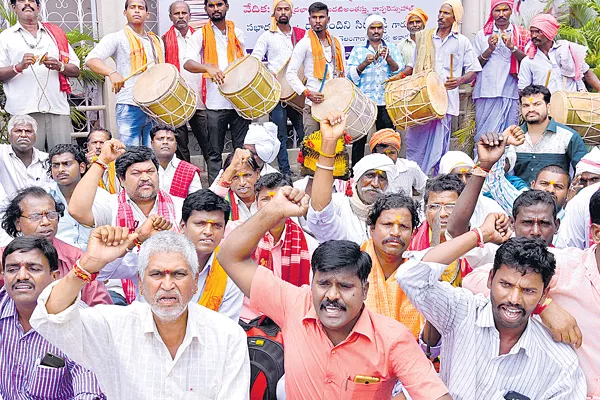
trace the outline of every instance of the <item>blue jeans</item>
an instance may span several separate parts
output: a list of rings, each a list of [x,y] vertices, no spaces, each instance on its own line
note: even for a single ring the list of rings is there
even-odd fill
[[[278,129],[278,138],[281,144],[277,157],[279,169],[283,175],[290,175],[291,173],[287,150],[287,141],[288,137],[287,128],[287,119],[289,118],[297,135],[299,146],[302,141],[304,136],[304,131],[302,119],[302,115],[289,106],[283,107],[280,101],[270,114],[270,118],[273,123],[277,125]]]
[[[126,146],[138,146],[142,145],[150,147],[150,131],[155,124],[154,120],[139,107],[137,106],[126,104],[116,104],[116,118],[117,128],[119,135],[119,140],[123,142]]]

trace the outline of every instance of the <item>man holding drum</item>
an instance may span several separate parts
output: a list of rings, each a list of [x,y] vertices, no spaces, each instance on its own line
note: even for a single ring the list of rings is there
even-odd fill
[[[236,27],[232,21],[226,20],[226,14],[229,9],[228,0],[204,0],[204,6],[210,20],[202,28],[193,34],[184,59],[184,68],[188,71],[194,73],[203,73],[201,95],[206,105],[208,134],[203,140],[208,144],[203,152],[207,164],[209,183],[213,183],[221,168],[226,132],[229,126],[234,148],[242,148],[244,140],[250,121],[243,118],[234,110],[233,106],[219,91],[218,86],[224,82],[225,78],[223,71],[233,60],[244,57],[245,51],[244,46],[245,36],[242,30]]]
[[[348,60],[348,76],[352,81],[366,95],[377,104],[377,117],[375,125],[377,131],[386,128],[395,128],[386,110],[384,96],[384,81],[399,72],[403,67],[402,57],[397,47],[392,43],[387,43],[383,40],[384,32],[384,18],[376,13],[366,17],[365,25],[368,39],[365,46],[354,46]],[[353,142],[352,151],[352,164],[357,163],[363,157],[367,139],[367,135]]]
[[[474,49],[483,70],[478,75],[473,94],[476,110],[476,122],[477,132],[475,138],[475,154],[477,150],[476,144],[482,135],[489,132],[502,132],[510,126],[518,124],[519,112],[518,84],[517,76],[521,60],[525,57],[524,48],[529,39],[529,32],[524,28],[510,23],[513,4],[513,0],[493,0],[489,17],[483,29],[478,32],[474,42]]]
[[[89,54],[86,59],[86,64],[92,71],[109,78],[112,83],[112,90],[116,95],[116,122],[120,140],[128,146],[150,145],[150,130],[154,124],[152,118],[143,111],[135,102],[133,98],[133,86],[140,73],[144,71],[151,62],[158,63],[164,62],[162,45],[159,37],[144,28],[149,15],[146,0],[126,0],[124,15],[127,19],[127,24],[122,30],[104,36]],[[110,68],[103,60],[113,57],[117,69]]]
[[[286,67],[295,46],[305,36],[305,30],[297,27],[291,27],[290,22],[293,12],[293,4],[291,0],[274,0],[270,30],[260,36],[253,50],[252,55],[260,60],[266,56],[268,61],[267,67],[272,73],[277,75],[279,71]],[[280,103],[271,111],[270,118],[277,125],[280,148],[277,156],[279,169],[286,176],[292,176],[287,152],[287,119],[289,118],[298,136],[300,143],[304,135],[304,128],[302,122],[302,115],[292,107]]]
[[[412,127],[407,130],[406,143],[407,159],[417,162],[425,174],[436,172],[441,158],[449,149],[451,130],[451,116],[458,116],[459,108],[459,86],[474,81],[477,72],[481,71],[481,67],[475,56],[471,43],[467,37],[459,33],[459,28],[464,12],[461,2],[457,0],[446,0],[442,5],[438,14],[438,28],[420,32],[416,34],[417,46],[414,59],[398,76],[402,78],[413,73],[418,74],[429,69],[434,69],[445,82],[445,88],[448,94],[448,108],[445,116],[422,125]]]
[[[327,4],[316,2],[309,5],[309,21],[311,28],[303,39],[299,41],[293,52],[287,69],[286,78],[297,94],[306,96],[306,103],[303,113],[304,134],[308,135],[319,129],[319,123],[312,118],[311,107],[313,103],[318,104],[324,102],[324,97],[321,91],[326,80],[345,76],[345,58],[344,49],[339,39],[332,36],[327,29],[330,19]],[[306,79],[306,86],[298,77],[298,71],[302,65]]]

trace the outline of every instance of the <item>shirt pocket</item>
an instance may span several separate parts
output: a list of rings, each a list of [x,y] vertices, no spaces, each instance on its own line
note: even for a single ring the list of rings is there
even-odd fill
[[[57,368],[48,367],[38,365],[32,372],[25,389],[27,394],[30,399],[54,399],[67,398],[73,395],[66,389],[72,387],[72,382],[65,382],[68,371],[67,367]]]
[[[345,389],[343,389],[343,394],[341,398],[344,400],[362,400],[371,399],[376,400],[391,399],[392,393],[392,387],[388,386],[384,380],[377,383],[371,383],[367,384],[354,382],[349,379],[345,383]]]

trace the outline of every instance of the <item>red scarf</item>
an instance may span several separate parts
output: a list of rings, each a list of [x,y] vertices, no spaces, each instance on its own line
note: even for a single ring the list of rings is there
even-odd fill
[[[308,246],[303,229],[290,218],[285,221],[285,234],[281,251],[281,263],[282,279],[296,286],[301,286],[305,284],[309,284],[311,266]],[[258,265],[265,267],[273,272],[273,259],[271,250],[274,247],[273,238],[268,232],[260,241],[255,251],[254,258]]]
[[[235,197],[233,190],[230,189],[226,197],[226,201],[229,202],[231,209],[231,221],[235,221],[239,220],[239,210]]]
[[[189,191],[189,188],[193,179],[197,173],[200,178],[200,169],[194,165],[190,163],[184,161],[180,161],[176,169],[174,174],[169,192],[170,195],[179,197],[186,198]]]
[[[179,51],[177,38],[177,34],[174,25],[161,37],[165,45],[165,62],[174,65],[181,72],[181,67],[179,61]],[[196,30],[189,25],[189,29],[192,35]]]
[[[59,51],[59,61],[65,64],[69,64],[69,45],[68,40],[63,30],[59,27],[50,23],[46,22],[42,22],[42,25],[49,34],[57,46]],[[60,91],[69,94],[72,92],[72,89],[68,79],[66,76],[59,72]]]
[[[116,222],[119,227],[128,227],[132,231],[138,228],[139,221],[136,221],[131,207],[127,201],[126,192],[123,188],[118,196],[118,206]],[[173,223],[173,228],[178,229],[175,210],[173,202],[170,196],[162,190],[159,190],[157,195],[158,209],[158,215],[163,216]],[[127,304],[131,304],[135,300],[136,296],[135,286],[132,280],[127,280],[123,279],[121,280]]]

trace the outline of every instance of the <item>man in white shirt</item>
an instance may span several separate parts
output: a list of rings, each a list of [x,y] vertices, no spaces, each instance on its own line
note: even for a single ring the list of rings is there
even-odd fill
[[[203,397],[222,400],[249,399],[250,368],[245,333],[236,323],[217,313],[190,302],[197,289],[198,273],[198,259],[194,245],[182,235],[174,232],[159,232],[141,246],[139,256],[139,282],[146,303],[136,302],[129,307],[107,306],[81,310],[73,305],[84,283],[91,280],[109,262],[122,255],[132,246],[137,234],[119,227],[104,226],[95,229],[92,233],[86,254],[80,259],[75,269],[64,278],[45,289],[31,318],[31,325],[45,338],[79,363],[94,372],[107,397],[124,399],[145,398],[165,399],[169,398],[188,399]]]
[[[7,128],[8,134],[9,144],[0,144],[0,183],[3,187],[8,198],[12,198],[15,193],[19,190],[31,186],[38,186],[46,188],[51,185],[52,181],[47,174],[46,163],[48,154],[33,147],[36,140],[36,133],[38,126],[35,119],[27,115],[16,115],[9,120]]]
[[[519,101],[517,85],[518,81],[517,76],[521,60],[525,57],[524,48],[529,39],[529,32],[523,27],[510,23],[513,5],[513,0],[493,0],[488,20],[483,29],[478,32],[473,43],[474,51],[483,70],[478,73],[473,94],[476,108],[476,121],[477,131],[474,142],[478,142],[481,135],[490,132],[502,132],[511,125],[517,125],[519,117]],[[475,155],[478,148],[475,144]]]
[[[165,61],[176,66],[181,75],[192,90],[198,93],[200,89],[201,81],[201,77],[197,74],[191,73],[183,68],[184,60],[187,51],[187,47],[195,30],[189,24],[191,13],[189,3],[182,1],[175,1],[169,7],[169,17],[173,23],[171,27],[162,37],[165,49]],[[206,154],[207,141],[202,139],[207,137],[206,112],[200,94],[198,94],[197,110],[186,124],[177,129],[177,158],[190,163],[189,139],[188,123],[201,148],[203,154]]]
[[[221,167],[226,132],[229,126],[233,148],[242,148],[245,136],[250,122],[239,115],[228,100],[219,93],[218,86],[224,82],[225,76],[222,71],[233,61],[244,56],[245,52],[244,46],[245,38],[244,32],[231,21],[225,18],[230,5],[227,0],[205,0],[204,7],[210,20],[200,29],[193,34],[188,45],[184,61],[184,68],[188,71],[194,73],[203,73],[201,94],[206,105],[208,135],[202,140],[207,143],[206,150],[203,154],[207,163],[209,184],[215,180]]]
[[[68,211],[68,206],[75,188],[87,170],[88,162],[83,151],[78,146],[71,144],[60,144],[53,147],[48,155],[49,165],[48,171],[55,183],[55,185],[50,189],[50,193],[57,202],[61,202],[65,207],[64,215],[59,219],[56,237],[64,242],[81,249],[85,250],[92,228],[82,225],[71,216]],[[110,202],[111,197],[109,193],[100,187],[96,187],[96,199],[93,208],[98,204]]]
[[[414,59],[397,77],[402,78],[408,75],[420,73],[430,68],[434,69],[444,81],[448,96],[448,109],[446,115],[441,119],[437,119],[423,125],[413,126],[407,130],[406,139],[406,158],[416,162],[425,174],[437,173],[440,159],[449,150],[452,116],[459,116],[459,86],[474,81],[477,72],[481,71],[481,67],[475,56],[471,43],[467,37],[459,33],[459,26],[462,21],[464,10],[460,0],[447,0],[441,5],[438,15],[438,28],[417,32],[417,46]],[[433,45],[430,50],[429,43]]]
[[[40,9],[40,0],[11,0],[12,10],[16,13],[18,22],[0,33],[0,76],[6,96],[6,111],[13,116],[29,114],[38,122],[37,139],[35,145],[39,150],[48,149],[59,143],[70,143],[73,130],[70,117],[70,109],[67,99],[67,94],[71,93],[71,87],[67,78],[79,76],[79,59],[70,45],[62,29],[57,26],[46,22],[41,23],[37,20]]]
[[[154,124],[152,118],[143,111],[135,102],[133,98],[133,87],[141,72],[145,71],[144,64],[149,63],[159,63],[164,61],[162,45],[159,37],[144,28],[149,15],[147,4],[145,0],[126,0],[124,15],[127,19],[127,24],[123,30],[105,35],[89,54],[86,58],[86,64],[92,71],[109,78],[112,84],[112,90],[116,95],[116,120],[119,137],[127,146],[149,145],[150,141],[149,132]],[[110,67],[103,61],[110,57],[116,63],[116,70]],[[123,78],[137,71],[140,71],[125,82]]]
[[[565,40],[555,40],[560,25],[554,16],[550,14],[537,14],[530,23],[531,42],[526,52],[527,56],[522,61],[518,77],[518,85],[519,91],[530,85],[540,85],[547,86],[551,93],[560,90],[569,92],[586,91],[584,81],[595,89],[600,91],[600,81],[585,61],[587,47]]]
[[[305,36],[305,30],[297,27],[291,27],[290,22],[293,12],[293,4],[291,0],[274,0],[270,29],[262,34],[256,43],[252,52],[253,56],[262,61],[265,56],[267,57],[267,67],[269,71],[276,75],[285,67],[290,59],[294,47]],[[287,119],[291,121],[300,143],[304,135],[304,129],[301,114],[293,108],[280,103],[270,112],[270,118],[277,126],[277,136],[280,143],[280,147],[277,157],[280,171],[287,176],[291,175],[290,166],[287,151]]]
[[[194,165],[185,161],[178,159],[175,155],[177,147],[177,134],[172,127],[164,125],[157,125],[150,131],[151,139],[151,144],[159,164],[158,172],[160,188],[171,195],[183,198],[192,193],[202,188],[200,177],[200,169]]]
[[[330,21],[327,4],[316,2],[309,5],[309,21],[311,28],[303,39],[299,41],[293,51],[286,73],[286,79],[297,94],[306,96],[305,107],[303,111],[303,123],[305,135],[311,134],[319,129],[319,124],[312,118],[311,109],[313,102],[317,104],[324,102],[324,97],[321,92],[324,84],[327,80],[345,76],[345,52],[340,40],[329,33],[327,26]],[[303,65],[306,85],[298,77],[298,71]]]
[[[465,289],[452,287],[438,280],[448,264],[477,246],[487,242],[501,243],[507,240],[512,231],[498,221],[508,221],[502,214],[491,214],[481,227],[423,252],[407,254],[409,259],[396,274],[397,281],[412,303],[439,332],[442,340],[440,376],[447,386],[452,397],[463,399],[491,399],[520,398],[516,394],[532,399],[562,398],[567,399],[586,399],[586,382],[574,350],[568,345],[554,342],[550,333],[539,321],[530,317],[535,308],[545,301],[556,265],[555,259],[543,242],[526,238],[511,238],[498,249],[487,284],[490,289],[490,298],[475,295]],[[431,346],[439,342],[439,335],[431,335],[426,331],[421,335]]]

